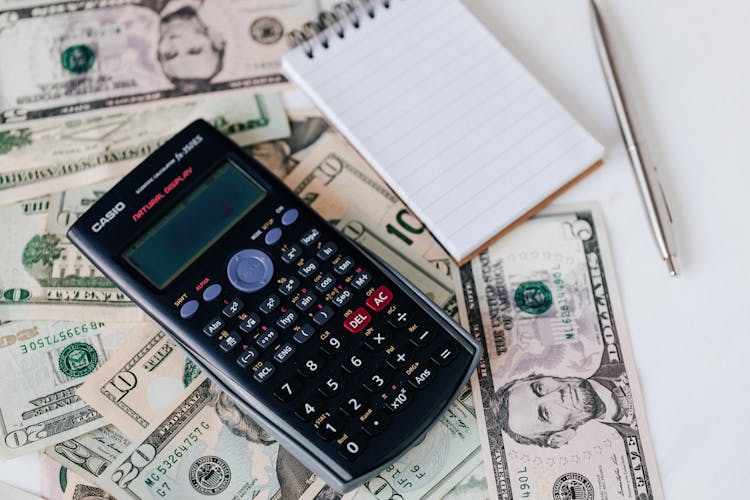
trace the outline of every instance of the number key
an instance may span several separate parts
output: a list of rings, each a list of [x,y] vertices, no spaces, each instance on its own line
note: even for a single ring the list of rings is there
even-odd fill
[[[320,438],[326,441],[331,441],[342,434],[345,424],[344,420],[339,416],[334,416],[327,412],[317,418],[315,424],[316,432]]]
[[[280,400],[283,402],[288,402],[298,395],[302,388],[302,383],[297,377],[291,377],[280,385],[273,394]]]
[[[314,356],[307,359],[299,366],[297,371],[301,375],[306,378],[311,378],[315,376],[322,369],[322,364],[319,358]]]
[[[366,379],[364,383],[364,388],[370,392],[375,393],[381,392],[386,386],[386,385],[390,380],[393,372],[386,368],[379,368]]]
[[[346,338],[335,334],[329,334],[321,343],[321,351],[328,355],[332,356],[339,352],[346,344]]]
[[[321,385],[318,389],[325,397],[331,398],[339,394],[343,389],[345,385],[345,379],[340,373],[336,373],[329,376]]]
[[[312,420],[316,415],[320,414],[323,408],[323,404],[321,400],[316,397],[312,397],[306,401],[295,411],[295,415],[303,421],[306,422]]]
[[[369,359],[370,355],[369,351],[362,348],[349,355],[344,362],[342,366],[348,373],[353,374],[358,372],[362,370]]]
[[[361,393],[356,393],[346,398],[340,409],[346,416],[352,417],[357,415],[362,412],[365,408],[365,404],[367,400],[367,396],[360,392]]]
[[[338,450],[339,454],[348,461],[353,461],[362,454],[365,448],[367,443],[363,435],[357,435],[349,438]]]

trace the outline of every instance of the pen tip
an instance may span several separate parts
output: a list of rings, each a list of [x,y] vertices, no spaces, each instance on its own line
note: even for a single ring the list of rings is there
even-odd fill
[[[678,273],[675,256],[671,255],[669,255],[665,260],[667,264],[668,269],[670,276],[676,276],[679,274]]]

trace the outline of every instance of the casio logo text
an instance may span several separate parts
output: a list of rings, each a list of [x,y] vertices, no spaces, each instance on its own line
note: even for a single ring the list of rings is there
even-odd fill
[[[93,232],[97,233],[103,229],[105,225],[113,220],[118,214],[124,210],[126,206],[124,202],[121,201],[117,203],[108,211],[96,222],[91,226]]]

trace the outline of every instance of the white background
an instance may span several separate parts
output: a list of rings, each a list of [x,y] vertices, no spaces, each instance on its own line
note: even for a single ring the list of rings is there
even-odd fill
[[[600,0],[615,46],[615,57],[629,103],[637,107],[636,129],[658,167],[675,219],[681,276],[671,279],[655,248],[592,43],[587,0],[464,0],[467,5],[607,149],[605,165],[562,197],[561,203],[598,201],[602,206],[612,244],[628,327],[646,401],[646,411],[667,499],[745,499],[750,478],[750,383],[750,291],[750,216],[747,211],[750,199],[750,3],[745,0],[702,1],[696,0]],[[0,463],[0,479],[39,494],[36,455]]]

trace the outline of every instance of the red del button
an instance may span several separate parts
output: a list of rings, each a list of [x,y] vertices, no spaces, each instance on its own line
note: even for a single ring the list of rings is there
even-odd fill
[[[385,286],[380,286],[366,301],[367,306],[374,311],[380,311],[386,307],[390,303],[393,298],[393,293]]]
[[[372,319],[370,313],[365,308],[360,307],[345,319],[343,324],[347,330],[354,334],[358,333],[366,327]]]

